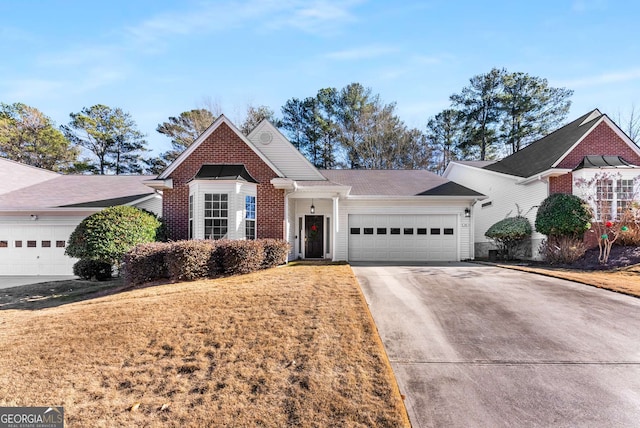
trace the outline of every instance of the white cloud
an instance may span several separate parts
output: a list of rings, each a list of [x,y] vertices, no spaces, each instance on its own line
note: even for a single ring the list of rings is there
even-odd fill
[[[563,81],[558,82],[556,85],[566,87],[571,89],[589,87],[601,86],[611,84],[621,83],[640,80],[640,68],[635,68],[635,69],[607,72],[597,75]]]
[[[255,30],[269,30],[274,31],[291,28],[310,33],[322,34],[333,31],[342,24],[356,20],[350,10],[362,0],[341,1],[337,0],[318,0],[314,1],[296,0],[251,0],[243,2],[230,0],[225,2],[202,3],[197,9],[162,13],[126,29],[126,33],[137,43],[143,45],[157,45],[172,36],[186,36],[224,31],[232,28],[243,27],[248,31]]]

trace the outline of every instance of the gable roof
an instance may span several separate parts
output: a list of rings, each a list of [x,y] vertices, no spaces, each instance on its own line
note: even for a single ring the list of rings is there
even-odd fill
[[[262,161],[266,163],[279,177],[284,177],[284,175],[263,153],[258,150],[254,144],[245,136],[238,129],[226,116],[220,115],[192,144],[179,155],[177,159],[172,162],[157,178],[160,179],[164,179],[169,178],[170,174],[183,162],[217,129],[223,124],[227,125],[246,145],[260,157]]]
[[[484,166],[483,169],[521,177],[530,177],[552,168],[561,159],[597,125],[604,116],[598,109],[594,110],[584,115],[500,161]]]
[[[5,211],[16,210],[80,207],[105,207],[130,203],[155,194],[154,190],[146,186],[143,182],[149,180],[153,176],[129,176],[119,175],[115,176],[103,175],[58,175],[56,178],[19,189],[0,195],[0,209]]]
[[[334,183],[351,187],[350,196],[396,196],[400,197],[415,196],[469,196],[480,197],[484,195],[450,181],[429,171],[423,170],[319,170],[327,179]]]
[[[288,178],[296,180],[323,180],[325,179],[315,166],[274,126],[269,121],[265,119],[256,126],[247,137],[262,154],[273,162],[276,167]]]
[[[201,166],[200,170],[194,175],[194,180],[241,180],[253,183],[258,183],[247,170],[243,164],[206,164]]]

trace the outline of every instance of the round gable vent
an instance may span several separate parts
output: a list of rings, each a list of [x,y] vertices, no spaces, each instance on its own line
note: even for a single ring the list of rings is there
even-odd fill
[[[259,136],[259,139],[260,143],[265,144],[265,145],[270,143],[272,141],[273,137],[271,133],[264,131],[266,132],[262,132]]]

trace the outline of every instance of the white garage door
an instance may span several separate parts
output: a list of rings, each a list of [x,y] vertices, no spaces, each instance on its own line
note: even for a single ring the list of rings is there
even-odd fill
[[[11,224],[13,225],[0,225],[0,275],[71,275],[73,263],[77,260],[69,257],[64,254],[69,237],[76,226],[61,225]]]
[[[354,261],[458,261],[458,241],[457,216],[453,215],[349,215],[349,260]]]

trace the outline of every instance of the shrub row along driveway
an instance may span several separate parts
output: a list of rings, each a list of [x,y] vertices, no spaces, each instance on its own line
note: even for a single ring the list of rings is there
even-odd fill
[[[640,416],[640,305],[639,299],[562,280],[487,266],[460,263],[440,266],[354,266],[395,372],[414,427],[531,426],[637,426]]]

